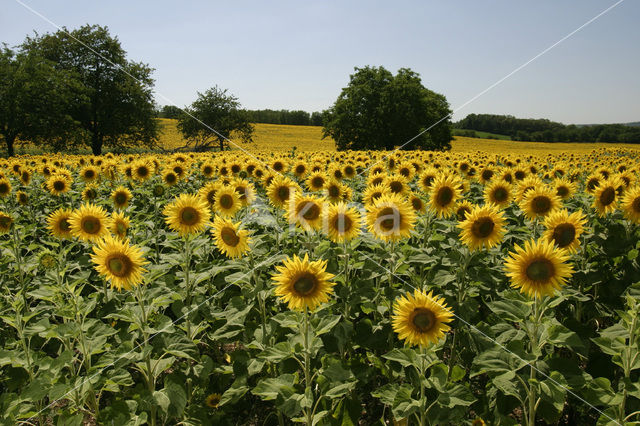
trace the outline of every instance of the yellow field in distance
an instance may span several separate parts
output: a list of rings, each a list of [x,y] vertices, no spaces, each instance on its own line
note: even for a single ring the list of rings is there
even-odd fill
[[[294,146],[300,151],[318,151],[323,150],[336,151],[335,142],[330,138],[322,139],[322,128],[317,126],[282,125],[255,123],[254,143],[246,144],[239,141],[235,141],[242,149],[252,151],[291,151]],[[452,152],[471,152],[482,151],[493,154],[524,154],[541,155],[565,152],[585,153],[595,149],[604,148],[615,148],[640,149],[640,145],[612,143],[554,143],[510,141],[463,137],[455,137],[452,143]],[[184,145],[185,142],[176,127],[177,121],[172,119],[160,119],[161,125],[160,146],[166,149],[172,149]],[[236,145],[231,149],[239,149]]]

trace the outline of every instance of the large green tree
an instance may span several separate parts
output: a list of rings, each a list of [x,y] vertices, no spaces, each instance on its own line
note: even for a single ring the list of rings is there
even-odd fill
[[[53,63],[28,52],[16,53],[4,45],[0,50],[0,136],[6,147],[8,156],[15,155],[15,146],[18,141],[50,145],[55,149],[77,140],[79,134],[75,130],[77,124],[67,112],[74,99],[72,95],[77,88],[76,82],[67,74],[56,69]]]
[[[60,30],[55,33],[27,38],[21,47],[23,51],[39,56],[53,63],[56,69],[66,72],[80,83],[69,113],[87,136],[85,142],[96,156],[101,154],[104,147],[120,149],[142,145],[152,146],[156,140],[157,128],[152,92],[154,82],[151,77],[152,69],[145,64],[128,60],[127,55],[118,39],[110,35],[107,27],[86,25],[71,32],[65,29]]]
[[[452,127],[450,119],[451,110],[445,97],[424,87],[418,74],[407,68],[400,69],[395,76],[383,67],[355,68],[355,73],[351,75],[349,85],[343,89],[333,106],[323,114],[323,135],[333,137],[339,150],[384,149],[388,150],[396,148],[442,150],[449,149],[452,136]]]
[[[198,93],[197,99],[185,111],[179,118],[178,128],[187,140],[187,144],[177,149],[190,149],[196,151],[204,151],[211,150],[217,143],[221,151],[225,149],[226,141],[232,138],[232,135],[239,138],[244,142],[252,142],[253,128],[250,122],[249,115],[246,111],[241,109],[241,105],[236,97],[224,90],[216,86],[202,93]]]

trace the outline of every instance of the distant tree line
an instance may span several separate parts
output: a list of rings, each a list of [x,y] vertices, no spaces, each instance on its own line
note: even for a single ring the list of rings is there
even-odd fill
[[[522,119],[509,115],[477,114],[470,114],[466,117],[454,124],[455,128],[500,134],[510,136],[512,140],[525,141],[554,142],[577,142],[640,143],[640,128],[623,124],[569,125],[544,119]]]
[[[280,110],[262,109],[264,110],[245,110],[247,114],[249,121],[255,123],[281,124],[286,125],[306,125],[319,126],[323,125],[321,112],[315,112],[311,113],[301,110],[288,110],[284,109]],[[183,111],[179,107],[171,105],[166,105],[159,110],[158,115],[161,118],[179,119]]]

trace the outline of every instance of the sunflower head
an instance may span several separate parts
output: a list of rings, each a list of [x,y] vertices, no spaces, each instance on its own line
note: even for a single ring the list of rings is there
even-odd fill
[[[461,229],[460,236],[461,241],[468,246],[471,250],[480,249],[484,247],[490,248],[496,245],[501,241],[505,231],[504,224],[505,220],[503,214],[499,211],[497,206],[489,204],[484,206],[475,207],[458,226]]]
[[[329,300],[329,295],[332,294],[334,283],[330,281],[334,275],[326,272],[326,260],[309,261],[308,255],[306,255],[302,260],[298,256],[294,255],[293,259],[287,258],[282,266],[276,267],[278,273],[273,276],[273,280],[276,286],[275,293],[280,299],[288,304],[289,309],[296,310],[315,310],[320,304],[325,303]]]
[[[29,197],[27,193],[23,191],[17,191],[16,194],[16,200],[20,206],[25,206],[29,204]]]
[[[72,238],[70,219],[73,212],[69,209],[63,209],[61,208],[50,214],[47,219],[49,231],[55,236],[59,238]]]
[[[604,180],[594,189],[593,193],[594,199],[593,206],[601,217],[613,212],[616,208],[618,195],[616,190],[619,182],[612,180]]]
[[[436,212],[437,217],[447,217],[451,215],[455,209],[457,199],[459,198],[460,194],[461,183],[459,179],[447,173],[443,173],[435,179],[431,186],[430,195],[430,206],[432,210]]]
[[[637,224],[640,223],[640,186],[637,186],[626,191],[622,201],[622,209],[626,218],[631,221]]]
[[[251,243],[251,239],[248,235],[248,231],[240,229],[240,223],[233,223],[230,219],[217,216],[214,220],[211,232],[213,236],[216,245],[220,251],[230,258],[235,258],[240,257],[250,250],[249,244]]]
[[[13,224],[13,220],[11,216],[1,211],[0,212],[0,234],[6,233],[11,230],[12,224]]]
[[[214,207],[213,208],[216,213],[226,217],[232,217],[241,209],[242,205],[238,194],[234,188],[230,186],[220,185],[216,191]]]
[[[113,212],[112,217],[111,232],[117,237],[121,239],[126,239],[127,232],[129,228],[130,224],[130,219],[121,212]]]
[[[588,221],[581,211],[577,211],[569,215],[567,210],[563,209],[551,214],[546,218],[544,223],[546,230],[543,237],[557,246],[558,248],[567,250],[570,253],[575,253],[580,244],[579,238],[584,230],[584,226]]]
[[[212,393],[207,396],[205,400],[205,405],[206,403],[207,407],[215,409],[218,408],[220,402],[222,397],[222,395],[218,393]]]
[[[127,207],[129,203],[132,198],[132,194],[130,190],[123,186],[119,186],[112,192],[111,199],[115,207],[119,209],[123,209]]]
[[[321,227],[324,201],[325,200],[308,195],[306,196],[297,196],[290,201],[286,215],[288,219],[289,223],[297,225],[306,230],[317,230]]]
[[[143,265],[147,263],[144,258],[140,249],[134,245],[130,245],[128,240],[124,241],[114,238],[109,235],[103,239],[99,240],[97,244],[93,248],[94,253],[91,257],[95,265],[95,269],[111,283],[111,287],[119,291],[123,289],[129,290],[141,283],[143,278],[142,276],[145,271]]]
[[[443,298],[416,289],[413,294],[409,292],[395,300],[393,312],[392,325],[399,338],[412,346],[427,347],[438,342],[450,328],[447,323],[451,322],[454,315],[450,308],[446,306]]]
[[[572,266],[566,263],[569,258],[568,253],[564,250],[556,249],[553,242],[542,238],[536,241],[529,241],[525,242],[524,248],[516,245],[515,252],[510,253],[510,257],[505,263],[506,275],[511,279],[511,286],[532,297],[536,298],[546,295],[552,295],[564,285],[573,272]]]
[[[107,235],[111,224],[111,220],[103,208],[91,203],[85,203],[78,209],[73,212],[69,219],[69,223],[72,235],[84,241],[95,242]]]
[[[61,194],[65,193],[69,191],[71,187],[71,181],[66,175],[62,174],[52,174],[47,180],[46,184],[48,189],[51,194],[57,196]]]
[[[411,232],[415,225],[416,216],[410,204],[398,195],[393,194],[385,194],[375,201],[373,205],[367,206],[367,220],[370,232],[383,241],[397,241],[409,237]]]
[[[505,207],[509,205],[513,197],[511,186],[507,183],[503,181],[494,181],[485,188],[484,196],[487,203],[493,204],[500,207]]]
[[[526,192],[520,204],[521,208],[529,219],[532,220],[539,217],[546,217],[561,206],[561,201],[554,191],[544,186],[540,186],[532,189]]]
[[[167,205],[164,209],[165,221],[170,228],[182,236],[201,233],[205,228],[209,222],[210,214],[210,210],[203,200],[196,195],[188,194],[181,194],[172,202]]]
[[[0,197],[5,197],[11,194],[12,186],[10,181],[6,178],[0,177]]]
[[[361,217],[359,212],[354,208],[349,208],[345,203],[341,203],[333,204],[326,210],[324,221],[329,239],[334,242],[339,243],[353,239],[361,232]]]

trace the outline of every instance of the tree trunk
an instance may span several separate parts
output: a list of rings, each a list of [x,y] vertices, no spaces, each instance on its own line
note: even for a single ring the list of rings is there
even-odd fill
[[[221,152],[224,151],[224,139],[220,137],[217,139],[219,139],[220,149]]]
[[[92,149],[93,155],[101,155],[103,140],[102,136],[99,135],[95,133],[93,133],[92,138]]]
[[[8,157],[11,157],[15,155],[14,147],[14,143],[16,138],[15,136],[11,136],[9,137],[5,137],[6,144],[7,148]]]

